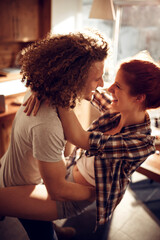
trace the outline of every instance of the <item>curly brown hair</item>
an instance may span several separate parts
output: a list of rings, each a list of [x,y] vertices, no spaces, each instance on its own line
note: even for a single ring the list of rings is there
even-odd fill
[[[44,98],[49,99],[50,103],[56,106],[69,107],[75,107],[76,103],[76,99],[81,99],[83,88],[84,88],[90,66],[96,61],[103,61],[107,57],[108,49],[108,45],[104,38],[100,33],[96,31],[87,33],[79,33],[61,34],[52,36],[48,36],[44,39],[38,41],[30,45],[30,46],[23,50],[24,51],[22,59],[22,69],[21,71],[23,75],[22,82],[26,82],[26,87],[30,87],[33,92],[36,92],[39,99]]]

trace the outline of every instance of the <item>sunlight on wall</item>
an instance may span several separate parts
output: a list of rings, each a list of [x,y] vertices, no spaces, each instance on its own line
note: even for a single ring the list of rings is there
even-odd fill
[[[8,81],[0,83],[0,95],[2,95],[6,96],[15,94],[19,93],[26,92],[27,88],[23,85],[25,84],[21,82],[21,79],[17,79],[17,80]]]
[[[75,29],[75,16],[70,16],[70,17],[66,19],[63,21],[62,21],[54,26],[52,30],[52,33],[63,33],[67,32],[66,33],[70,31],[74,31]]]
[[[82,0],[66,0],[68,1],[62,0],[52,0],[51,3],[51,32],[54,33],[66,33],[75,31],[81,28],[82,24]]]

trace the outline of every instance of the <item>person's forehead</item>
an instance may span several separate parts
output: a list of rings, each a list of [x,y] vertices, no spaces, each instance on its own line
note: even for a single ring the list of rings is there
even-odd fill
[[[92,63],[90,68],[102,68],[104,65],[104,60],[102,61],[97,61]]]
[[[100,61],[92,63],[89,69],[88,73],[91,74],[89,73],[94,73],[94,74],[98,72],[99,71],[103,71],[104,67],[104,61]]]
[[[122,87],[125,88],[130,89],[130,88],[127,83],[127,79],[128,79],[130,75],[125,71],[121,69],[119,69],[116,76],[115,81],[116,82]]]

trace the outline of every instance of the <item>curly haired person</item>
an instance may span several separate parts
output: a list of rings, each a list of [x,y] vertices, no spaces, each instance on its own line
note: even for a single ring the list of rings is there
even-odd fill
[[[28,192],[28,197],[32,198],[32,192],[35,186],[43,182],[42,189],[45,186],[49,194],[44,194],[43,202],[48,198],[57,201],[57,206],[61,207],[61,201],[74,201],[80,201],[80,209],[89,204],[95,197],[95,191],[93,187],[81,185],[81,184],[70,182],[65,179],[66,173],[64,158],[65,139],[63,129],[57,111],[58,106],[75,108],[76,100],[84,98],[90,100],[92,96],[92,92],[98,87],[103,85],[103,77],[104,62],[108,53],[108,44],[98,32],[87,33],[74,33],[49,36],[45,39],[35,42],[23,51],[22,62],[22,68],[23,80],[31,90],[26,93],[25,100],[29,97],[32,91],[37,93],[39,99],[46,99],[42,104],[36,117],[31,116],[29,117],[24,114],[24,108],[22,105],[17,113],[13,124],[10,144],[7,151],[1,160],[0,179],[0,187],[18,186],[31,185],[32,190]],[[53,239],[52,221],[32,221],[20,219],[28,234],[31,239]],[[46,216],[46,208],[43,212],[43,207],[33,201],[35,212],[37,208],[37,216],[33,213],[32,219],[41,220],[38,214],[39,207]],[[25,208],[21,204],[21,211]],[[58,209],[56,214],[58,215]]]

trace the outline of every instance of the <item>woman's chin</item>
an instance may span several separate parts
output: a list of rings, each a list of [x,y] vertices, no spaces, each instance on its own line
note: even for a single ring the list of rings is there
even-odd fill
[[[112,110],[116,112],[120,111],[118,109],[118,108],[117,104],[113,102],[112,101],[111,108]]]

